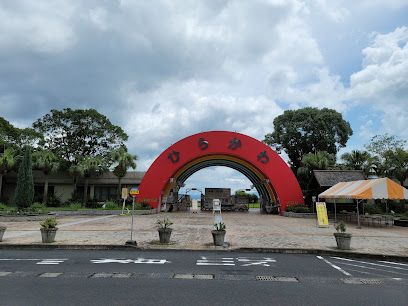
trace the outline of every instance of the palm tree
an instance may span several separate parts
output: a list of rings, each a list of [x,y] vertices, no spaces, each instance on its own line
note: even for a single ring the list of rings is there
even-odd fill
[[[369,175],[372,167],[371,162],[371,155],[367,151],[351,150],[353,151],[349,153],[345,153],[341,155],[341,159],[345,162],[345,166],[349,169],[354,170],[363,170],[366,175]]]
[[[55,172],[59,170],[60,166],[60,163],[54,153],[48,150],[41,150],[43,151],[36,152],[33,154],[34,166],[35,167],[43,171],[45,178],[44,190],[42,203],[46,206],[47,205],[48,195],[48,176],[51,172]]]
[[[15,164],[16,163],[15,152],[13,149],[9,148],[10,149],[6,149],[3,153],[0,153],[0,197],[1,199],[2,189],[2,185],[3,177],[8,171],[12,169],[12,168]]]
[[[128,167],[129,168],[136,169],[136,162],[138,158],[136,155],[132,155],[129,153],[127,153],[127,149],[125,146],[121,146],[119,149],[111,152],[111,157],[117,165],[114,168],[113,172],[118,178],[119,183],[118,184],[118,196],[120,199],[121,189],[121,179],[126,175]]]
[[[94,157],[88,156],[81,160],[81,161],[83,168],[83,175],[85,178],[84,194],[83,199],[83,204],[84,208],[88,199],[88,181],[92,174],[98,172],[98,173],[102,173],[106,171],[107,167],[103,164],[102,159],[99,157]]]
[[[298,168],[297,175],[298,180],[301,187],[305,196],[309,198],[316,190],[311,189],[312,185],[312,174],[313,170],[323,170],[334,169],[336,162],[336,154],[331,154],[325,151],[320,151],[316,153],[310,153],[304,156],[301,161],[301,166],[302,167]]]
[[[77,183],[79,178],[84,176],[84,168],[83,164],[79,163],[73,163],[68,169],[69,173],[72,175],[73,181],[73,194],[72,198],[76,201],[78,199],[77,188]]]

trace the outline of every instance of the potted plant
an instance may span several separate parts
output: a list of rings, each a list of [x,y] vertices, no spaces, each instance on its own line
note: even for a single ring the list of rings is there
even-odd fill
[[[226,232],[226,227],[224,223],[223,222],[219,222],[214,224],[214,230],[212,230],[213,241],[215,246],[223,246]]]
[[[352,234],[348,233],[346,233],[346,227],[344,221],[341,220],[335,228],[337,232],[333,234],[335,237],[337,245],[339,249],[350,249],[351,240]]]
[[[2,240],[3,236],[6,229],[6,227],[2,226],[0,226],[0,243]]]
[[[172,232],[172,228],[169,227],[174,223],[167,218],[165,219],[159,219],[157,222],[159,235],[160,243],[167,244],[170,242],[170,237]]]
[[[40,222],[41,228],[42,242],[45,243],[49,243],[54,242],[55,238],[56,232],[59,229],[56,227],[58,224],[58,220],[57,222],[56,217],[48,217],[46,218]]]

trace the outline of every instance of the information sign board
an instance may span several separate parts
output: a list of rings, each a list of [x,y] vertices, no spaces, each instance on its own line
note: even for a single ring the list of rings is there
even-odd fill
[[[193,199],[192,202],[192,213],[198,213],[198,201],[197,199]]]
[[[326,203],[324,202],[318,202],[316,203],[317,219],[318,223],[318,227],[329,227],[327,212]]]
[[[128,189],[126,188],[122,188],[122,198],[125,199],[128,197]]]
[[[213,199],[213,213],[215,213],[215,211],[219,211],[221,214],[221,201],[218,199]]]

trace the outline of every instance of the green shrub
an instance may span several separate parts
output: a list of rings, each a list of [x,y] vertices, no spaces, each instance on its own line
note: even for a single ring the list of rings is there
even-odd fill
[[[114,210],[121,209],[113,202],[109,202],[111,201],[107,202],[104,205],[104,209],[107,210]]]
[[[39,209],[43,210],[46,209],[46,206],[41,203],[35,202],[37,203],[33,203],[30,207],[32,209]]]
[[[365,205],[364,208],[364,212],[370,214],[370,215],[373,214],[381,214],[383,213],[381,209],[377,204],[372,204],[374,205]]]
[[[62,203],[60,196],[56,195],[58,194],[54,194],[52,195],[48,195],[47,204],[47,206],[52,207],[60,207]]]
[[[101,204],[99,204],[97,198],[93,197],[91,198],[89,198],[86,204],[86,207],[89,208],[93,209],[100,208],[101,208]]]
[[[221,231],[226,230],[226,225],[222,222],[218,222],[220,223],[214,223],[214,230],[217,231]]]
[[[335,226],[336,231],[340,233],[345,233],[346,231],[346,226],[343,220],[339,221],[338,225]]]
[[[41,221],[40,224],[42,228],[55,228],[58,224],[58,220],[57,222],[56,217],[48,217]]]
[[[310,209],[308,207],[301,205],[295,205],[293,206],[287,206],[286,208],[286,212],[303,213],[310,213]]]
[[[174,223],[172,222],[167,218],[165,219],[159,219],[157,222],[158,228],[164,228],[162,229],[170,228],[170,226]]]
[[[2,203],[0,203],[0,210],[7,210],[7,206]]]
[[[80,209],[82,208],[82,204],[80,203],[71,203],[69,206],[69,208],[75,210]]]

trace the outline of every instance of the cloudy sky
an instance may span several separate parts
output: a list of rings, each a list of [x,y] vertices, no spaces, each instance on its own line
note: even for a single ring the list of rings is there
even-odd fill
[[[52,109],[75,108],[94,108],[124,129],[129,136],[128,147],[131,153],[139,156],[138,170],[146,171],[157,156],[169,146],[182,138],[201,131],[218,130],[238,131],[263,141],[265,134],[273,131],[273,119],[288,109],[296,109],[308,106],[333,108],[342,113],[344,118],[351,123],[354,134],[343,152],[361,148],[374,135],[388,133],[408,139],[408,2],[404,0],[256,0],[154,1],[118,0],[1,0],[0,5],[0,115],[18,127],[27,127]],[[248,188],[250,182],[234,171],[226,168],[210,168],[196,173],[187,182],[187,187],[217,187]]]

